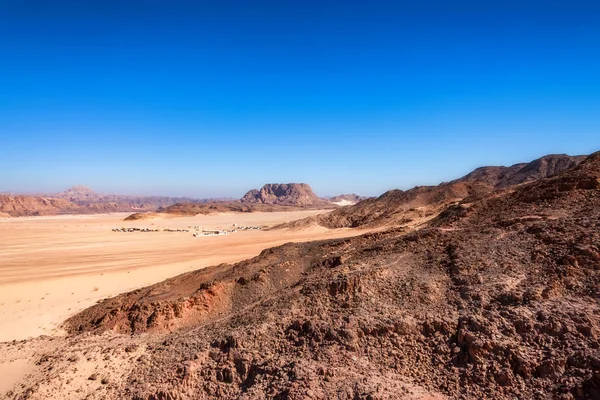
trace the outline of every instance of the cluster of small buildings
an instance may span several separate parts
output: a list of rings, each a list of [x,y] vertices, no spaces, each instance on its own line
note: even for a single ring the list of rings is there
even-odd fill
[[[156,232],[160,231],[159,229],[139,228],[126,228],[122,227],[124,228],[113,228],[112,231],[115,232]]]
[[[205,236],[226,235],[236,232],[236,230],[202,230],[201,232],[197,232],[193,234],[194,237]]]
[[[228,234],[237,232],[238,230],[242,231],[255,230],[261,230],[263,226],[238,226],[237,224],[233,224],[233,228],[228,230],[217,230],[213,229],[209,230],[205,230],[200,226],[194,226],[193,229],[197,232],[193,233],[193,237],[205,236],[228,235]],[[114,232],[161,232],[159,231],[168,232],[189,232],[191,229],[174,229],[166,228],[162,229],[136,228],[126,228],[115,228],[111,230]],[[190,225],[188,228],[192,228]]]
[[[240,230],[261,230],[262,228],[262,226],[240,226],[236,228]]]
[[[122,227],[124,228],[113,228],[112,231],[115,232],[160,232],[161,230],[161,229],[139,228],[126,228]],[[161,231],[168,232],[189,232],[189,230],[187,229],[168,229],[166,228]]]

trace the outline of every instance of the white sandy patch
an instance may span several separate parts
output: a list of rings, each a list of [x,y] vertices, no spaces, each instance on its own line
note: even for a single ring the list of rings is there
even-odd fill
[[[335,202],[331,202],[339,206],[344,206],[353,205],[357,203],[349,200],[344,200],[346,199]]]

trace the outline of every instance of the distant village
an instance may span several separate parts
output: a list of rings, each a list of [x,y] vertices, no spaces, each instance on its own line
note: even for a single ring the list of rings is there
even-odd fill
[[[177,229],[165,228],[161,229],[143,228],[134,228],[130,227],[114,228],[111,230],[114,232],[122,232],[126,233],[135,232],[188,232],[192,231],[194,237],[209,236],[226,235],[240,231],[260,230],[264,228],[261,226],[239,226],[234,223],[231,229],[212,229],[208,230],[204,229],[200,226],[189,226],[188,229]]]

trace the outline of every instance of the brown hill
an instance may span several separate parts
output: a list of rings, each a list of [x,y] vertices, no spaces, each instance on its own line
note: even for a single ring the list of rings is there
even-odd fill
[[[471,196],[479,196],[491,192],[491,188],[485,184],[477,183],[457,183],[452,185],[434,186],[424,186],[416,187],[407,191],[393,190],[384,193],[381,197],[364,200],[354,205],[338,209],[328,214],[320,215],[311,218],[307,223],[315,221],[320,225],[329,228],[361,227],[365,228],[397,225],[401,225],[432,216],[449,204]]]
[[[422,399],[426,398],[503,399],[524,398],[597,399],[600,387],[600,180],[600,153],[593,154],[575,168],[510,190],[496,192],[450,206],[416,232],[397,228],[346,239],[287,245],[263,251],[259,257],[233,265],[222,265],[185,274],[149,287],[109,299],[69,319],[66,325],[72,336],[61,350],[44,356],[44,382],[62,379],[72,368],[71,357],[84,350],[86,357],[104,357],[142,347],[145,353],[132,359],[135,366],[123,380],[97,387],[99,397],[143,399],[240,398],[330,398],[353,399],[386,398]],[[110,330],[130,335],[128,344],[95,346],[84,333]],[[34,396],[40,386],[33,382],[17,390]],[[448,185],[460,195],[473,191],[473,187]],[[409,199],[439,195],[436,191],[423,190]],[[406,191],[386,194],[404,201]]]
[[[12,195],[0,195],[0,212],[6,213],[13,217],[41,215],[49,215],[71,213],[78,213],[82,211],[80,206],[64,199],[53,198],[38,196]]]
[[[517,172],[527,165],[527,163],[520,163],[509,167],[499,166],[486,166],[477,168],[465,176],[450,182],[449,184],[469,182],[479,182],[495,187],[501,182],[505,182],[507,178],[512,176]]]
[[[451,183],[464,182],[482,182],[498,188],[510,187],[515,185],[553,176],[560,172],[574,167],[584,160],[587,156],[571,156],[563,154],[552,154],[540,158],[528,163],[516,164],[510,167],[490,166],[478,168],[463,177],[451,182]]]
[[[259,190],[255,189],[251,190],[244,195],[241,200],[242,203],[255,203],[275,205],[302,206],[327,206],[329,202],[320,198],[314,193],[309,185],[304,183],[290,183],[288,184],[266,184]]]

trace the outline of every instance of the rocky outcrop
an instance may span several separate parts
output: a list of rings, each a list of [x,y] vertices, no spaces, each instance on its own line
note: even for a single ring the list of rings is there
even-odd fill
[[[329,202],[320,198],[314,193],[309,185],[304,183],[291,183],[287,184],[265,184],[260,190],[256,189],[251,190],[244,195],[241,200],[242,203],[256,203],[274,205],[299,206],[305,206],[328,205]]]

